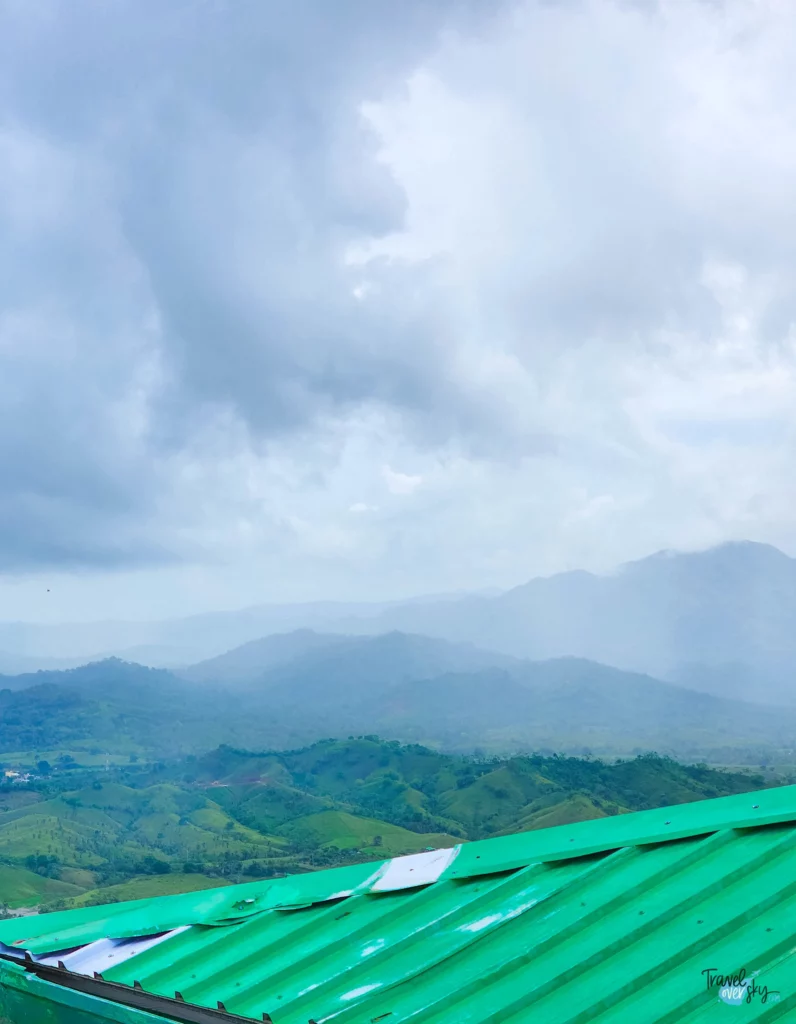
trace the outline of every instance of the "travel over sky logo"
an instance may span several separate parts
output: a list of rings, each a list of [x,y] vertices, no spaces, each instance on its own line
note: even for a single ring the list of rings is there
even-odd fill
[[[718,995],[720,1000],[729,1005],[741,1005],[745,1003],[750,1003],[755,999],[759,999],[761,1003],[776,1002],[779,998],[779,993],[769,989],[766,985],[759,986],[754,976],[748,978],[746,968],[741,968],[736,974],[722,974],[715,968],[707,968],[701,972],[706,978],[708,990],[718,989]]]

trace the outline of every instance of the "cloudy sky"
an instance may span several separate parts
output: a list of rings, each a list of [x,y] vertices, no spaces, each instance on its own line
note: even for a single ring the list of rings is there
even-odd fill
[[[796,8],[790,0],[518,0],[77,0],[0,0],[0,618],[47,619],[162,616],[274,600],[378,598],[512,585],[534,575],[578,566],[599,570],[662,548],[697,548],[734,538],[764,539],[796,555],[796,332]]]

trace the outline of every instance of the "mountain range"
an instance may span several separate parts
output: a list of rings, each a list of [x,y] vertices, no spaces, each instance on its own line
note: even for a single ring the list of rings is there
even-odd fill
[[[458,643],[396,632],[375,636],[353,637],[302,631],[262,639],[178,673],[110,660],[60,672],[44,672],[0,679],[0,754],[46,759],[65,752],[78,760],[86,753],[164,757],[201,752],[223,743],[254,749],[290,749],[330,736],[377,734],[385,738],[431,744],[450,751],[481,750],[498,753],[536,750],[623,756],[648,750],[717,763],[759,763],[773,758],[788,763],[794,759],[796,712],[713,696],[660,680],[572,657],[532,662]]]
[[[453,641],[467,640],[488,649],[535,660],[574,656],[657,677],[720,696],[778,704],[796,704],[796,560],[767,545],[746,542],[729,544],[700,553],[685,554],[665,552],[622,566],[617,572],[603,576],[577,571],[534,580],[492,598],[471,597],[455,602],[434,602],[421,610],[407,606],[383,610],[369,620],[347,619],[336,627],[346,632],[377,633],[392,630],[419,632]]]
[[[304,630],[342,635],[378,635],[395,631],[472,644],[504,655],[539,660],[573,656],[652,676],[719,696],[777,704],[796,704],[796,561],[775,548],[753,542],[738,542],[695,553],[661,552],[601,576],[579,570],[536,579],[502,593],[443,596],[377,604],[321,602],[302,605],[271,605],[156,623],[104,623],[65,625],[0,623],[0,670],[9,673],[38,668],[67,668],[100,652],[154,666],[177,668],[217,657],[233,648],[272,635]]]
[[[404,605],[420,607],[442,601],[455,603],[462,595],[424,595],[401,602],[350,603],[330,601],[293,604],[271,604],[151,622],[115,621],[59,623],[0,622],[0,673],[14,674],[42,669],[64,669],[113,657],[154,667],[183,667],[220,654],[245,643],[267,635],[285,633],[306,628],[334,631],[332,623],[351,619],[363,623],[372,617]]]

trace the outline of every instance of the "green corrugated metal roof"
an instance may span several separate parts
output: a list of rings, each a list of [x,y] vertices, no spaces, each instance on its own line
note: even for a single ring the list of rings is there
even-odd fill
[[[101,972],[104,980],[172,999],[178,991],[186,1004],[216,1008],[220,1001],[229,1014],[261,1021],[267,1012],[276,1024],[402,1022],[478,1024],[554,1024],[740,1021],[796,1020],[796,786],[770,790],[465,844],[454,850],[203,892],[42,916],[0,924],[0,942],[41,955],[108,938],[143,936],[188,925],[183,931]],[[706,970],[722,974],[745,972],[755,987],[745,989],[741,1005],[727,1005],[718,987],[708,988]],[[36,978],[36,982],[58,1000],[58,984]],[[18,989],[20,967],[0,964],[13,974]],[[110,1019],[149,1021],[146,1015]]]

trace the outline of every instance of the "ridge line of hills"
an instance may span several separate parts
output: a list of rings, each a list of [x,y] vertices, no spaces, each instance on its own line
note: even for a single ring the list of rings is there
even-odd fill
[[[532,750],[622,756],[652,749],[675,756],[721,763],[751,763],[796,761],[796,709],[768,707],[698,692],[669,682],[572,657],[534,661],[481,650],[473,645],[396,632],[375,636],[344,636],[302,631],[260,639],[178,673],[110,660],[64,671],[0,678],[0,757],[39,754],[44,761],[52,751],[158,757],[201,752],[224,742],[253,749],[290,749],[330,736],[376,733],[389,739],[430,744],[449,751],[483,750],[500,754]]]
[[[180,670],[263,637],[309,629],[317,633],[375,636],[396,631],[471,644],[503,655],[537,661],[572,656],[669,681],[711,694],[768,703],[796,705],[796,560],[769,545],[737,541],[697,553],[660,552],[603,575],[577,570],[536,578],[498,594],[464,594],[369,604],[318,602],[302,605],[269,605],[154,623],[106,623],[59,625],[0,623],[0,672],[17,672],[29,667],[56,668],[75,667],[78,661],[97,660],[92,651],[104,651],[132,661]]]

